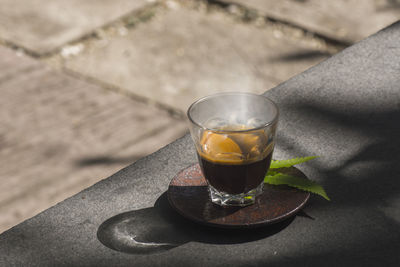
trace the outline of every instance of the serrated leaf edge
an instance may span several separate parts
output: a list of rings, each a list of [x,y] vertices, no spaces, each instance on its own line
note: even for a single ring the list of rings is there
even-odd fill
[[[330,199],[327,194],[323,187],[314,181],[306,179],[308,183],[309,182],[313,185],[317,187],[317,190],[313,190],[299,185],[284,181],[279,181],[279,177],[285,176],[286,177],[290,179],[291,177],[295,179],[302,179],[299,177],[297,177],[280,173],[277,173],[273,175],[267,175],[264,180],[264,183],[266,183],[274,185],[279,185],[284,184],[305,191],[312,193],[317,194],[329,201],[330,201]],[[272,181],[270,180],[273,179]]]
[[[309,156],[307,157],[299,157],[291,159],[285,160],[272,160],[270,165],[270,169],[285,168],[292,167],[292,166],[300,164],[306,162],[315,158],[317,158],[317,156]]]

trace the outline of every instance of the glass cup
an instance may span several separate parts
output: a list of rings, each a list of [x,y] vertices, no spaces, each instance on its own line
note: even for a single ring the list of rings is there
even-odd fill
[[[221,93],[202,98],[191,105],[187,113],[190,123],[190,132],[196,148],[200,166],[208,185],[211,201],[216,204],[223,206],[245,206],[254,204],[257,196],[261,194],[263,190],[264,178],[269,168],[272,156],[279,112],[277,106],[269,99],[263,96],[247,93]]]

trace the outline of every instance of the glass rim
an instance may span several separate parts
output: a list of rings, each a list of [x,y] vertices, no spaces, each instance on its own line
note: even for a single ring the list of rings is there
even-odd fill
[[[274,102],[269,98],[263,95],[253,94],[255,93],[239,92],[225,92],[221,93],[218,93],[209,95],[201,98],[192,103],[189,107],[187,111],[187,116],[190,122],[199,127],[205,130],[212,131],[218,133],[241,133],[254,131],[258,130],[263,129],[274,124],[278,121],[279,114],[279,110],[275,102]],[[190,114],[190,113],[194,106],[211,98],[218,96],[222,96],[224,95],[244,95],[251,96],[260,97],[266,100],[272,105],[276,112],[276,114],[272,120],[260,126],[251,128],[250,129],[236,130],[223,130],[207,127],[195,121]]]

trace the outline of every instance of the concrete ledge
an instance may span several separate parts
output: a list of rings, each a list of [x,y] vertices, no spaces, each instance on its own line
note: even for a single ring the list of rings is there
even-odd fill
[[[288,81],[266,94],[277,102],[281,110],[279,141],[275,154],[276,158],[303,155],[319,155],[320,159],[300,167],[308,176],[324,185],[333,201],[329,202],[314,196],[299,217],[273,228],[247,232],[237,231],[218,231],[201,227],[186,221],[182,222],[179,216],[169,211],[162,196],[166,189],[169,181],[178,171],[196,160],[190,138],[186,136],[91,187],[0,235],[0,265],[36,265],[125,266],[129,265],[148,266],[228,266],[292,266],[296,265],[351,266],[396,266],[400,260],[398,252],[400,248],[400,202],[398,177],[400,156],[400,129],[396,122],[400,117],[400,97],[399,93],[400,75],[400,21],[386,29]],[[97,239],[98,229],[101,224],[114,216],[129,211],[132,235],[140,235],[144,242],[168,240],[175,245],[156,254],[124,253],[106,247]]]

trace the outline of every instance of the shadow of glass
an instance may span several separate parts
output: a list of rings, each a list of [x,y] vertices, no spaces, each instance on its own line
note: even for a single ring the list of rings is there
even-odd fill
[[[170,206],[165,193],[159,197],[153,208],[149,208],[126,212],[110,218],[101,224],[98,229],[97,236],[100,242],[109,248],[117,251],[134,254],[145,254],[158,253],[166,251],[192,241],[213,244],[235,244],[253,241],[265,238],[275,234],[281,231],[285,228],[293,221],[293,217],[289,219],[266,227],[251,229],[224,229],[216,228],[200,225],[186,219],[175,212]]]
[[[200,215],[208,221],[212,221],[221,217],[225,217],[238,211],[241,207],[219,207],[208,201],[209,197],[208,186],[170,186],[169,190],[175,202],[179,203],[180,207],[184,206],[187,212],[185,217],[193,218],[194,221]],[[182,195],[191,197],[191,201],[189,203],[186,198],[181,198]]]

